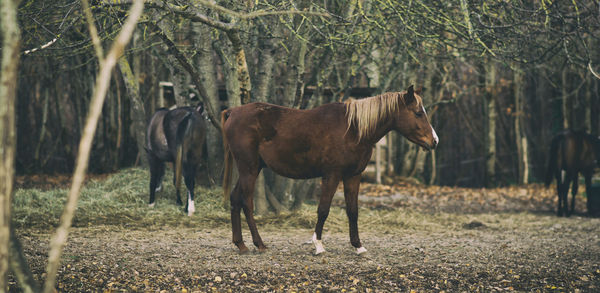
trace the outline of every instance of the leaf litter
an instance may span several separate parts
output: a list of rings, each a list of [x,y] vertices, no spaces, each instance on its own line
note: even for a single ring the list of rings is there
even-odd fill
[[[228,212],[220,203],[220,190],[199,187],[197,213],[188,218],[167,194],[172,191],[168,186],[154,210],[146,206],[147,171],[133,169],[89,182],[77,212],[79,217],[66,245],[56,289],[61,292],[322,292],[360,292],[551,291],[592,292],[600,290],[600,219],[584,216],[585,197],[579,194],[576,216],[558,219],[553,212],[556,200],[553,191],[537,184],[493,189],[472,189],[399,183],[391,186],[362,183],[360,198],[359,226],[362,243],[370,251],[362,256],[356,256],[349,242],[343,195],[337,194],[322,236],[327,253],[317,256],[313,255],[314,247],[309,242],[316,219],[316,204],[306,204],[299,211],[258,216],[258,228],[269,251],[262,254],[251,248],[251,254],[239,255],[232,244]],[[48,242],[55,222],[49,219],[60,213],[60,204],[63,191],[25,188],[17,191],[14,207],[19,238],[36,279],[42,281],[47,258]],[[245,241],[252,246],[250,233],[244,223],[242,228]],[[10,291],[18,291],[18,284],[10,276]]]

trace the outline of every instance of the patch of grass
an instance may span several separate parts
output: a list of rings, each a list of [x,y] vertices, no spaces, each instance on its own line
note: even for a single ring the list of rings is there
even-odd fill
[[[229,221],[229,211],[224,208],[222,203],[221,189],[209,189],[201,187],[196,187],[196,212],[193,217],[187,217],[183,211],[183,207],[175,204],[175,191],[171,178],[167,175],[163,182],[163,190],[157,193],[157,201],[155,207],[151,208],[147,206],[148,196],[148,184],[149,176],[148,171],[138,168],[129,168],[109,176],[106,180],[93,180],[87,183],[82,190],[73,222],[73,226],[106,225],[137,226],[143,227],[156,226],[196,226],[200,223],[204,225],[220,225]],[[13,220],[17,227],[30,227],[45,228],[58,225],[68,190],[63,188],[45,191],[37,189],[20,189],[16,191],[13,202]]]
[[[157,229],[165,226],[203,228],[230,227],[230,215],[229,208],[225,208],[222,203],[222,188],[209,189],[201,186],[196,187],[196,212],[192,217],[188,217],[181,206],[175,204],[175,191],[169,171],[163,181],[163,190],[157,193],[157,202],[153,208],[147,207],[149,174],[147,170],[139,168],[132,168],[122,170],[103,179],[88,181],[82,191],[72,226],[81,227],[103,225],[110,225],[131,228]],[[370,208],[359,205],[359,229],[363,231],[376,230],[384,232],[422,230],[433,232],[463,229],[463,224],[476,220],[488,223],[495,221],[496,217],[485,214],[471,215],[460,213],[428,213],[412,208],[384,209]],[[18,228],[37,228],[46,229],[58,225],[68,191],[65,187],[46,191],[38,189],[20,189],[16,191],[13,202],[13,220]],[[277,215],[273,213],[255,216],[260,229],[314,229],[317,220],[316,203],[304,203],[298,210]],[[338,232],[348,232],[348,222],[345,210],[338,206],[332,206],[325,226],[327,230]],[[512,219],[522,226],[524,216],[517,214],[504,214],[505,218]],[[242,212],[242,229],[247,228]],[[185,187],[182,185],[182,193],[185,194]]]

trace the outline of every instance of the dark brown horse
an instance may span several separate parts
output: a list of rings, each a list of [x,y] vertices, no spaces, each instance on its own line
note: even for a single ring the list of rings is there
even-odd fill
[[[190,217],[195,212],[194,199],[195,173],[202,160],[203,148],[206,132],[206,126],[202,114],[204,107],[200,103],[196,108],[188,107],[182,107],[171,110],[162,108],[156,111],[149,122],[147,130],[147,143],[146,150],[150,168],[150,191],[149,206],[155,206],[155,193],[161,189],[162,181],[165,171],[165,162],[173,162],[174,176],[173,180],[176,188],[176,194],[177,204],[181,205],[180,190],[181,176],[183,176],[188,192],[185,210]]]
[[[575,198],[578,191],[578,173],[584,174],[587,194],[591,191],[591,179],[595,166],[600,163],[600,142],[598,138],[581,131],[566,130],[552,138],[545,181],[547,187],[555,177],[557,181],[558,203],[557,216],[569,216],[573,213],[575,206]],[[572,189],[571,210],[568,209],[568,192],[572,181]],[[590,211],[590,202],[588,199],[587,206],[587,210]]]
[[[396,130],[413,142],[428,150],[436,147],[439,139],[430,124],[419,94],[410,86],[407,91],[384,94],[369,98],[342,103],[327,104],[310,110],[299,110],[263,103],[252,103],[223,111],[221,120],[223,128],[225,159],[224,197],[230,196],[233,242],[242,253],[249,251],[242,239],[240,213],[243,208],[254,244],[260,252],[267,249],[258,233],[253,214],[253,193],[256,179],[261,169],[266,167],[283,176],[298,179],[322,177],[321,195],[318,207],[318,219],[312,239],[318,254],[324,251],[321,239],[323,226],[329,212],[332,198],[341,179],[343,183],[347,215],[349,220],[351,244],[356,248],[358,254],[366,252],[359,239],[357,220],[358,216],[358,194],[361,174],[369,161],[374,144],[391,130]],[[233,159],[237,165],[239,179],[230,195],[232,164]]]

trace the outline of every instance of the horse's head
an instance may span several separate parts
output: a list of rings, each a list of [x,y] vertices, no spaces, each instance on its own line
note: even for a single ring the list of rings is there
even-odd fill
[[[395,118],[395,123],[394,128],[409,140],[428,150],[434,149],[440,140],[429,122],[427,114],[423,105],[422,97],[420,97],[421,89],[414,91],[412,84],[405,92],[401,93],[403,101],[399,102],[400,108],[398,114]]]

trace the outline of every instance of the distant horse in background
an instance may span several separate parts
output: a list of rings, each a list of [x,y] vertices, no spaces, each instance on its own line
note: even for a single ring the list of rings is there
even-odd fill
[[[289,178],[300,179],[322,177],[321,195],[318,207],[318,219],[312,240],[318,254],[325,252],[321,239],[323,226],[329,212],[332,199],[340,180],[343,181],[347,215],[349,220],[350,240],[359,255],[367,251],[360,243],[358,232],[358,194],[361,174],[369,161],[375,143],[391,130],[396,130],[413,142],[428,150],[435,148],[438,143],[438,137],[429,122],[420,95],[420,91],[415,91],[411,85],[406,91],[390,93],[345,103],[331,103],[309,110],[300,110],[264,103],[252,103],[222,111],[221,117],[225,155],[224,179],[223,184],[224,196],[230,198],[233,242],[242,254],[249,251],[242,238],[240,212],[243,208],[254,244],[260,252],[267,249],[258,233],[253,213],[253,196],[256,178],[262,168],[269,168],[276,173]],[[231,195],[230,191],[233,159],[236,163],[239,177]]]
[[[575,206],[575,198],[578,191],[578,174],[582,173],[585,179],[586,191],[589,197],[591,184],[591,180],[595,166],[600,164],[600,141],[598,138],[581,131],[565,130],[557,135],[552,139],[545,181],[547,187],[555,177],[557,181],[558,203],[557,216],[569,216],[573,213]],[[568,192],[572,181],[572,189],[571,210],[568,209]],[[590,202],[588,199],[587,206],[587,210],[590,211]]]
[[[155,193],[161,189],[162,181],[165,171],[165,162],[172,162],[174,167],[174,183],[176,190],[177,204],[182,205],[180,194],[181,176],[183,175],[188,194],[185,210],[190,217],[195,211],[194,200],[194,191],[196,171],[202,160],[203,149],[206,133],[206,124],[202,115],[204,108],[201,103],[194,108],[190,107],[182,107],[171,110],[162,108],[156,111],[149,122],[147,130],[147,143],[146,150],[150,167],[150,193],[149,206],[155,206]]]

